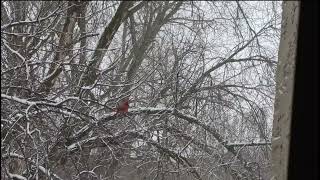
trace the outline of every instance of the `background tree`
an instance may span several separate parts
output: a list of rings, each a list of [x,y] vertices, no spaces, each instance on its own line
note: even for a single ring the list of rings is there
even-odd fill
[[[200,179],[270,179],[270,145],[275,82],[274,75],[277,63],[277,52],[280,34],[281,16],[281,2],[184,2],[180,1],[152,2],[107,1],[29,2],[4,1],[1,5],[1,44],[2,48],[1,75],[1,146],[2,178],[33,179],[108,179]],[[130,98],[130,107],[128,112],[115,116],[113,110],[118,103]]]

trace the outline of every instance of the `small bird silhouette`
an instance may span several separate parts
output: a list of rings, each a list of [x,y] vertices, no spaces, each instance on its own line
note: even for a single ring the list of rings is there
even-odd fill
[[[119,105],[113,110],[117,113],[115,115],[119,114],[123,114],[128,112],[129,104],[129,99],[125,99],[125,100],[119,103]]]

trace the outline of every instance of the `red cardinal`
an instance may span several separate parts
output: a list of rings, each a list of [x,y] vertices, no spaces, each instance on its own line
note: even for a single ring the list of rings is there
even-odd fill
[[[128,112],[129,104],[129,100],[127,99],[123,100],[125,101],[120,102],[118,106],[114,109],[116,112],[115,116],[117,114],[127,113]]]

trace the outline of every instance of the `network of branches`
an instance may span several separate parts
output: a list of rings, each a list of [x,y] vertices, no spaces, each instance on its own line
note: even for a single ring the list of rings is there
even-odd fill
[[[1,1],[1,179],[165,179],[267,179],[270,174],[270,146],[273,105],[275,84],[274,75],[277,63],[277,51],[279,43],[281,19],[281,2],[194,1],[158,1],[152,2],[108,1]],[[115,113],[114,109],[126,99],[129,99],[129,111],[124,113]]]

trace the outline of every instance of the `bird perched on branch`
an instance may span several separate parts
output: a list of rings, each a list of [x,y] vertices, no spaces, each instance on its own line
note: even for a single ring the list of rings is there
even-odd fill
[[[129,100],[128,98],[126,99],[118,104],[118,106],[113,110],[117,113],[115,115],[119,114],[123,114],[128,112],[129,104]]]

